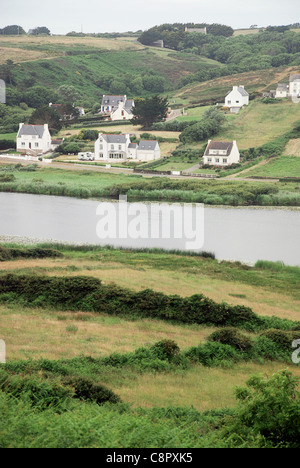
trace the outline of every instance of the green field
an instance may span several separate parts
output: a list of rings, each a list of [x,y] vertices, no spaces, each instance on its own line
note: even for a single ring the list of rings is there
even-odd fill
[[[244,176],[249,177],[296,177],[300,178],[300,157],[295,157],[283,156],[268,160],[265,164],[247,171],[247,176],[245,173]],[[239,177],[243,177],[242,173]]]

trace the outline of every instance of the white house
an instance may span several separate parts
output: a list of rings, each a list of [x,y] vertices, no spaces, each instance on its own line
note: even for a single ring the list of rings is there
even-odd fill
[[[142,140],[137,144],[131,142],[129,134],[105,134],[99,133],[99,136],[95,143],[95,160],[100,160],[107,161],[118,160],[121,162],[128,160],[149,161],[160,158],[160,148],[157,141],[147,140]]]
[[[285,83],[279,83],[277,86],[275,94],[275,98],[284,98],[288,97],[289,93],[289,85]]]
[[[277,90],[276,88],[275,98],[285,98],[289,97],[294,98],[299,98],[300,96],[300,73],[290,73],[289,83],[278,83]]]
[[[102,99],[101,106],[101,112],[105,114],[113,120],[129,120],[133,118],[132,109],[135,105],[134,100],[128,99],[126,95],[104,95]]]
[[[41,154],[49,152],[52,148],[52,140],[51,135],[48,128],[48,124],[40,125],[26,125],[23,123],[19,123],[19,130],[17,136],[17,151],[25,154],[29,154],[34,155]]]
[[[209,140],[203,156],[203,164],[218,166],[218,165],[223,166],[227,166],[236,163],[240,162],[240,154],[237,145],[236,141],[230,142],[222,142]]]
[[[226,95],[225,100],[225,106],[229,108],[231,112],[238,112],[240,108],[244,106],[249,104],[249,95],[247,91],[245,89],[243,85],[239,85],[241,86],[233,86],[233,89]]]
[[[300,97],[300,73],[292,73],[290,74],[289,89],[289,95],[292,97]]]

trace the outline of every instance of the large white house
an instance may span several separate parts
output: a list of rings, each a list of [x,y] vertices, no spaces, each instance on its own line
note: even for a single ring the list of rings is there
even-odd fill
[[[155,160],[160,158],[160,148],[158,142],[155,140],[141,140],[139,144],[131,142],[129,134],[105,134],[99,133],[99,136],[95,143],[95,148],[94,152],[95,156],[95,160],[109,161],[118,160],[121,162],[128,160],[148,161]]]
[[[231,112],[238,112],[240,108],[249,104],[249,95],[247,91],[245,89],[243,85],[239,85],[241,86],[233,86],[233,89],[226,95],[225,100],[225,106],[229,108]]]
[[[112,120],[130,120],[133,118],[132,109],[135,105],[133,99],[127,99],[127,95],[104,95],[102,99],[101,106],[101,112],[105,114]]]
[[[17,151],[26,154],[32,155],[43,154],[49,152],[53,148],[51,135],[48,128],[48,124],[40,125],[27,125],[23,123],[19,123],[19,130],[17,136]]]
[[[218,166],[218,165],[223,166],[227,166],[236,163],[240,162],[240,154],[237,145],[236,141],[230,142],[224,142],[208,140],[208,143],[203,156],[203,164]]]

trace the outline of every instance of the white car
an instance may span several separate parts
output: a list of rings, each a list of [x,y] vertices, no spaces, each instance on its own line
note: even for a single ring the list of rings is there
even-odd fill
[[[89,152],[84,152],[86,153],[78,153],[78,160],[89,161],[93,161],[94,159],[94,154]]]

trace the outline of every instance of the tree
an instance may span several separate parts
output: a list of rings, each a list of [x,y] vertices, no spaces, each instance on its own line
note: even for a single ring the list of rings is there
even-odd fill
[[[2,29],[0,29],[0,34],[5,35],[17,35],[26,34],[24,30],[21,26],[17,25],[9,25],[11,26],[7,26]]]
[[[68,85],[61,85],[58,89],[58,93],[62,101],[67,102],[72,102],[72,103],[81,98],[81,94],[80,93],[75,87]]]
[[[164,121],[166,119],[168,107],[168,98],[162,98],[158,96],[155,96],[150,98],[144,99],[140,99],[135,101],[135,107],[133,107],[132,112],[134,116],[131,122],[136,125],[136,124],[141,125],[143,129],[150,129],[154,122]]]
[[[35,86],[30,89],[24,93],[23,98],[22,100],[30,107],[34,108],[38,108],[50,103],[51,102],[55,102],[57,95],[52,90],[42,86]]]
[[[42,35],[42,34],[46,35],[50,35],[51,33],[49,29],[47,27],[43,26],[44,27],[38,27],[32,30],[32,34],[35,35]]]
[[[60,121],[60,117],[56,111],[48,106],[44,106],[35,110],[31,116],[29,122],[30,124],[41,125],[48,124],[50,132],[54,132],[59,131],[62,127],[62,125]]]

